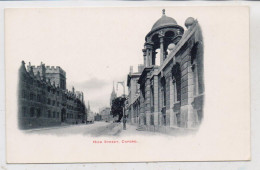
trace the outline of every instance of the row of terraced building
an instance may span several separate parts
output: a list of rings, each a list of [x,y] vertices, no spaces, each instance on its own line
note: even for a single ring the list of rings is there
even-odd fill
[[[56,126],[71,124],[85,123],[87,118],[87,111],[84,100],[84,96],[83,92],[75,91],[74,86],[70,92],[66,87],[66,73],[61,67],[57,66],[46,66],[42,63],[38,66],[31,66],[30,62],[27,67],[27,69],[23,60],[19,70],[18,107],[18,123],[20,129],[26,129]]]

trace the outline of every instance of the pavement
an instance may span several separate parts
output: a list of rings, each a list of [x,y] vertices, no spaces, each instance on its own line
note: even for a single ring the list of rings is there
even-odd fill
[[[60,135],[64,136],[74,134],[79,134],[88,135],[96,137],[102,136],[120,136],[143,135],[165,135],[158,132],[140,131],[136,130],[137,128],[136,126],[128,124],[126,126],[126,130],[123,130],[123,124],[121,123],[101,122],[95,122],[92,124],[84,124],[72,125],[64,126],[52,127],[36,129],[26,130],[25,133],[32,134],[45,134]]]

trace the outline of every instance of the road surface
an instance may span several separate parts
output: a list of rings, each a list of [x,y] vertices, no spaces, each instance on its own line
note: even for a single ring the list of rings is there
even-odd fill
[[[126,130],[123,130],[122,123],[117,123],[99,122],[95,122],[92,124],[83,124],[73,125],[54,127],[36,129],[26,130],[24,131],[29,134],[31,133],[34,134],[44,134],[63,135],[67,135],[78,134],[94,136],[96,137],[101,136],[119,136],[140,135],[163,135],[163,134],[155,132],[143,131],[138,131],[136,126],[131,125],[127,124],[126,126]]]

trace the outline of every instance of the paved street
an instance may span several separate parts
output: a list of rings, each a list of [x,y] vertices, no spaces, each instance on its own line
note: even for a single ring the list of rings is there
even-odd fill
[[[142,131],[138,131],[136,126],[131,125],[127,124],[127,129],[123,131],[122,123],[114,123],[100,122],[96,122],[92,124],[86,124],[72,125],[56,127],[38,129],[28,130],[24,131],[27,133],[38,134],[45,134],[64,135],[79,134],[95,136],[97,137],[100,136],[119,136],[140,135],[163,135],[163,134],[155,132]]]

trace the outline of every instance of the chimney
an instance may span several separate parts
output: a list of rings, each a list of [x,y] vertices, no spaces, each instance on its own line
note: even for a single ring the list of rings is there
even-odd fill
[[[133,66],[130,66],[130,74],[134,73],[133,72]]]
[[[139,64],[138,67],[138,73],[141,73],[143,71],[144,67],[144,65],[143,64]]]

